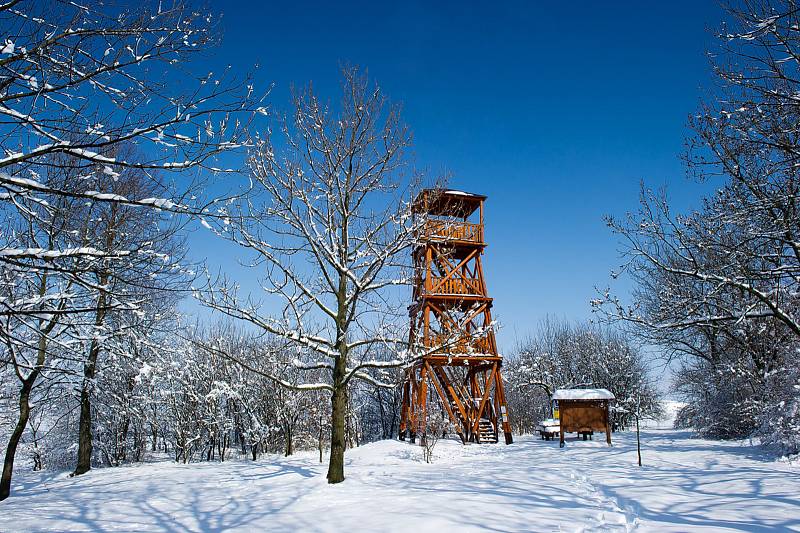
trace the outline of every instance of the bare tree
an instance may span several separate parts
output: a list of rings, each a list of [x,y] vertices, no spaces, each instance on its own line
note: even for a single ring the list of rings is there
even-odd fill
[[[87,201],[96,210],[100,204],[120,209],[214,215],[207,207],[214,199],[203,198],[186,171],[203,169],[217,173],[231,170],[214,167],[216,155],[241,147],[250,118],[261,109],[249,80],[236,81],[229,73],[192,72],[191,58],[215,45],[212,16],[201,15],[178,2],[165,9],[162,3],[151,2],[129,11],[100,4],[84,5],[63,1],[17,0],[0,4],[0,26],[5,40],[0,49],[0,137],[3,149],[0,159],[0,212],[14,231],[2,232],[0,258],[7,280],[39,278],[40,289],[26,296],[2,298],[0,313],[7,318],[2,333],[12,359],[31,347],[28,332],[38,332],[44,352],[16,368],[23,392],[40,377],[49,346],[61,343],[52,336],[71,330],[62,324],[70,315],[80,321],[94,312],[94,321],[84,325],[100,329],[110,309],[132,304],[107,290],[108,276],[91,277],[126,259],[146,259],[148,251],[140,247],[103,250],[104,240],[81,242],[72,237],[43,241],[19,226],[22,220],[43,235],[64,233],[58,225],[67,220],[71,231],[87,237],[75,224]],[[88,348],[82,391],[92,382],[99,345]],[[144,185],[127,191],[119,190],[120,175],[135,168]],[[88,467],[90,434],[82,429],[79,472]],[[182,182],[168,189],[160,188],[163,173],[186,175]],[[75,209],[70,220],[58,212],[68,200]],[[53,180],[51,169],[64,169],[65,180]],[[16,441],[10,443],[6,457],[12,459]],[[86,412],[81,427],[86,429],[91,414]],[[2,483],[10,482],[10,468]]]
[[[73,266],[77,257],[73,256],[62,262],[63,270],[34,269],[12,262],[0,265],[1,302],[5,312],[0,315],[0,338],[2,342],[2,364],[10,367],[20,386],[15,392],[18,406],[17,421],[7,443],[2,477],[0,481],[0,501],[9,496],[15,458],[19,444],[31,415],[31,396],[40,377],[51,366],[52,352],[51,344],[63,345],[66,328],[65,310],[86,307],[76,290],[75,278],[64,273],[79,270]],[[43,204],[29,202],[19,216],[7,218],[7,234],[23,249],[33,249],[57,253],[70,241],[72,211],[77,207],[74,199],[67,197],[56,197]]]
[[[424,460],[428,463],[432,463],[434,458],[433,452],[440,438],[444,437],[448,431],[452,431],[452,424],[443,412],[439,411],[430,414],[428,420],[428,424],[426,432],[421,438],[421,443]]]
[[[0,136],[4,153],[0,155],[0,208],[9,215],[30,213],[30,205],[46,206],[46,197],[61,196],[95,202],[124,204],[159,210],[215,216],[207,207],[215,200],[198,193],[186,171],[204,169],[217,173],[233,170],[214,167],[216,155],[241,147],[251,116],[260,108],[249,80],[236,81],[229,73],[192,72],[190,59],[214,46],[215,40],[211,15],[202,16],[179,2],[166,9],[160,2],[146,3],[134,10],[114,9],[103,4],[82,5],[66,1],[17,0],[0,4],[0,25],[6,38],[0,50]],[[113,194],[102,188],[75,188],[44,181],[50,167],[66,159],[76,175],[101,177],[100,183],[113,183],[124,168],[137,168],[157,182],[162,182],[153,171],[184,175],[182,183],[158,196]],[[107,253],[97,245],[50,250],[16,247],[7,233],[0,242],[0,261],[18,268],[59,269],[58,260],[83,256],[96,259]],[[119,148],[134,146],[134,151]]]
[[[91,202],[81,213],[85,221],[81,228],[81,237],[85,246],[91,243],[100,243],[104,252],[117,258],[102,258],[90,269],[89,282],[93,310],[90,315],[88,330],[86,336],[80,392],[80,415],[77,464],[74,472],[77,476],[91,469],[92,451],[92,432],[91,397],[100,355],[114,349],[120,340],[142,323],[145,307],[158,307],[158,303],[168,292],[173,300],[176,293],[189,288],[183,248],[177,233],[182,227],[162,211],[112,202]],[[76,192],[90,186],[113,195],[136,197],[157,195],[166,189],[153,174],[148,176],[139,168],[124,168],[111,183],[106,184],[84,179],[82,185],[71,187]],[[130,345],[126,344],[121,351],[125,352]],[[127,155],[127,160],[133,160],[133,155]]]
[[[509,400],[517,410],[516,421],[521,432],[532,432],[539,420],[551,416],[550,399],[557,388],[605,387],[616,396],[612,422],[615,427],[626,427],[631,423],[630,414],[636,401],[643,416],[657,416],[660,412],[659,393],[649,384],[648,371],[641,353],[627,338],[618,332],[586,324],[573,324],[548,318],[541,322],[536,332],[520,345],[507,364],[506,376],[509,382]]]
[[[795,401],[787,391],[781,399],[764,397],[775,381],[793,375],[795,346],[800,338],[800,218],[798,209],[800,138],[800,105],[796,97],[800,88],[800,8],[795,1],[745,1],[728,8],[730,19],[719,34],[719,46],[711,56],[718,83],[714,96],[689,120],[694,133],[689,140],[686,160],[690,174],[702,180],[721,180],[721,187],[689,215],[673,214],[666,194],[643,190],[640,209],[622,220],[610,218],[607,224],[623,239],[625,260],[623,270],[637,283],[631,302],[624,302],[606,290],[593,303],[606,317],[627,323],[642,340],[663,347],[668,358],[681,361],[678,384],[693,401],[701,402],[718,415],[702,420],[690,415],[701,428],[713,422],[715,436],[739,436],[755,429],[767,403],[786,406]],[[793,383],[783,383],[780,388],[791,392]]]
[[[300,390],[325,390],[331,394],[331,453],[327,477],[330,483],[343,482],[348,388],[353,378],[381,384],[373,372],[402,364],[402,358],[378,360],[379,354],[399,353],[405,342],[392,320],[393,287],[406,282],[399,269],[415,236],[406,194],[415,180],[405,155],[412,139],[406,126],[401,122],[399,106],[388,104],[382,91],[354,68],[343,69],[342,97],[337,112],[321,102],[310,87],[293,95],[294,113],[281,121],[282,143],[276,145],[270,137],[259,140],[250,160],[255,189],[245,202],[214,230],[254,254],[253,266],[264,268],[263,290],[284,302],[279,316],[268,316],[254,300],[238,298],[235,284],[219,278],[214,289],[198,291],[198,297],[211,308],[254,325],[293,344],[297,349],[315,354],[313,362],[294,361],[298,368],[314,372],[324,370],[325,380],[294,385],[271,375],[276,382]]]
[[[0,130],[5,157],[0,158],[0,185],[10,193],[29,195],[53,190],[36,180],[43,157],[59,152],[88,163],[101,164],[110,178],[122,166],[150,169],[177,170],[207,166],[214,156],[239,144],[246,123],[237,118],[241,112],[254,109],[250,82],[238,83],[212,73],[193,74],[188,68],[190,58],[214,45],[213,20],[178,2],[165,9],[162,3],[144,4],[139,10],[113,11],[102,5],[90,6],[65,1],[47,2],[24,0],[0,4],[0,24],[7,38],[0,52],[0,116],[4,117]],[[124,201],[144,206],[178,209],[182,207],[157,198],[110,198],[100,192],[60,189],[61,194],[105,201]],[[141,153],[149,154],[147,159],[132,160],[108,155],[113,146],[136,143]]]

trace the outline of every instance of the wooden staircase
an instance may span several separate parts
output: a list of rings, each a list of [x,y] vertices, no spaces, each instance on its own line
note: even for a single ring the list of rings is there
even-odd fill
[[[498,434],[496,429],[492,422],[486,419],[481,419],[478,424],[479,430],[476,440],[478,444],[494,443],[498,443]]]

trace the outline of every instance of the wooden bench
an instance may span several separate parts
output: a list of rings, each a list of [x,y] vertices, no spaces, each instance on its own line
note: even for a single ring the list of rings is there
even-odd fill
[[[536,429],[539,433],[542,440],[550,440],[558,437],[560,433],[559,430],[552,428],[554,429]]]
[[[538,424],[536,430],[539,433],[542,440],[550,440],[554,438],[559,436],[561,430],[559,421],[554,419],[546,419]]]

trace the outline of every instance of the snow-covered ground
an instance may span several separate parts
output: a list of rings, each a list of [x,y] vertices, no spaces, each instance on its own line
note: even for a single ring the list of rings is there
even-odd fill
[[[800,467],[762,457],[758,449],[740,444],[696,439],[682,431],[650,429],[643,432],[643,469],[636,466],[635,433],[615,434],[613,448],[599,441],[572,441],[565,448],[533,437],[518,437],[514,445],[463,446],[453,441],[439,441],[434,464],[424,464],[419,446],[393,441],[378,442],[347,452],[347,481],[334,487],[325,484],[325,467],[309,452],[286,459],[269,457],[255,463],[240,461],[183,465],[165,462],[95,470],[76,479],[63,474],[20,473],[13,497],[0,504],[0,531],[221,531],[437,531],[683,531],[773,531],[800,530]]]

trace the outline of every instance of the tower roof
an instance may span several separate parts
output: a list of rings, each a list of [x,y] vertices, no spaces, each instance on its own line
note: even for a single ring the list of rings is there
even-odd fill
[[[486,196],[452,189],[434,188],[422,190],[412,203],[412,211],[415,213],[425,213],[436,216],[452,216],[466,218],[474,212],[487,197]]]

